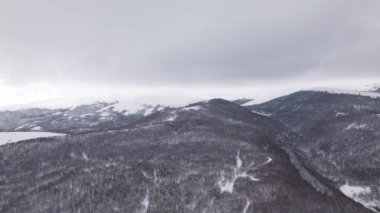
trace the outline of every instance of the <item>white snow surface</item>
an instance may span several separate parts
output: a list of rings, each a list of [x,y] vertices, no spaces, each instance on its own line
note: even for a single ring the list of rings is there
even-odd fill
[[[25,125],[22,125],[18,127],[15,129],[17,131],[22,129],[28,126]]]
[[[148,211],[149,207],[149,192],[147,192],[144,198],[145,199],[141,202],[142,210],[141,208],[141,213],[146,213]]]
[[[165,122],[166,121],[170,122],[176,120],[177,118],[177,114],[175,112],[171,114],[166,118]]]
[[[183,107],[182,110],[189,111],[193,110],[194,111],[200,110],[202,108],[199,106],[192,106],[190,107]]]
[[[246,200],[246,204],[242,212],[243,213],[247,213],[248,210],[251,203],[250,202],[248,198]]]
[[[113,107],[115,111],[124,112],[122,111],[127,111],[127,113],[134,113],[144,109],[156,106],[180,107],[188,105],[192,103],[203,101],[208,99],[204,98],[190,97],[164,96],[147,96],[145,97],[136,98],[114,97],[102,97],[84,98],[78,99],[72,98],[50,99],[43,101],[20,105],[15,105],[0,107],[0,111],[14,111],[24,109],[36,108],[57,109],[62,109],[75,108],[76,106],[92,104],[98,102],[103,102],[112,103],[112,105],[102,110],[109,109],[109,107]]]
[[[379,207],[380,205],[380,201],[366,199],[362,196],[369,195],[372,193],[370,187],[366,186],[353,186],[346,183],[346,184],[341,186],[340,189],[340,191],[348,197],[359,203],[360,203],[369,209],[374,210],[372,211],[379,212],[373,208],[375,207]]]
[[[367,127],[367,124],[363,124],[353,123],[349,125],[346,127],[346,130],[356,129],[358,130],[363,129]]]
[[[31,130],[34,131],[41,131],[42,129],[42,127],[38,126],[33,127]]]
[[[152,114],[152,113],[154,109],[153,107],[149,107],[145,110],[144,115],[144,116],[148,116],[148,115]]]
[[[232,194],[234,190],[234,186],[236,182],[239,178],[246,178],[250,180],[256,182],[260,180],[251,175],[247,174],[248,170],[250,170],[251,165],[247,168],[242,168],[243,164],[243,162],[240,157],[240,151],[238,151],[236,158],[236,165],[233,169],[233,170],[232,174],[228,175],[227,175],[223,172],[222,171],[222,176],[220,180],[218,181],[218,185],[221,193],[227,192]]]
[[[341,112],[337,112],[336,115],[336,117],[342,116],[346,116],[347,114],[348,113]]]
[[[82,152],[82,156],[85,161],[88,161],[89,159],[85,152]]]
[[[271,157],[267,157],[267,161],[263,164],[265,165],[271,163],[273,159]]]
[[[269,117],[272,115],[267,113],[266,113],[252,110],[252,112],[262,116]]]
[[[242,106],[250,106],[261,103],[261,102],[256,101],[258,100],[252,100],[250,101],[249,101],[241,105]]]
[[[56,133],[48,132],[0,132],[0,145],[17,142],[19,141],[32,139],[37,138],[53,137],[58,136],[64,136],[65,134]]]

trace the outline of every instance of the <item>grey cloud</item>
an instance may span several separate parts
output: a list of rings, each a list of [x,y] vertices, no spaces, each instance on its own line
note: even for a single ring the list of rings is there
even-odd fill
[[[108,83],[163,84],[237,84],[253,81],[268,81],[285,80],[306,75],[317,70],[326,78],[335,78],[340,76],[365,77],[380,77],[380,63],[378,59],[380,52],[380,2],[376,0],[366,0],[306,1],[302,0],[236,1],[176,1],[172,0],[154,1],[88,0],[72,1],[44,0],[28,1],[14,0],[0,2],[0,78],[12,83],[27,83],[35,81],[83,81]]]

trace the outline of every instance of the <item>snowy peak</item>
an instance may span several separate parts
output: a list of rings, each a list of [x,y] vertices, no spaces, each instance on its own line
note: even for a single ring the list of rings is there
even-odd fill
[[[91,131],[106,130],[118,128],[125,126],[133,122],[160,111],[167,109],[177,107],[172,111],[187,111],[192,112],[208,105],[227,104],[238,105],[228,101],[219,99],[200,102],[186,106],[187,103],[183,101],[166,101],[167,105],[162,104],[162,101],[156,102],[152,100],[122,101],[100,101],[68,107],[51,108],[47,107],[35,108],[29,108],[23,107],[17,110],[15,107],[13,110],[0,111],[0,131],[35,131],[40,132],[44,131],[66,133],[77,133]],[[176,120],[172,117],[179,112],[172,112],[170,116],[167,116],[167,120]],[[239,103],[249,102],[248,99],[241,99]],[[55,104],[56,107],[59,105]]]
[[[143,117],[164,109],[167,108],[166,106],[135,103],[129,104],[122,103],[118,101],[111,102],[96,102],[89,104],[84,104],[66,108],[58,108],[54,109],[42,108],[23,108],[19,110],[7,111],[0,111],[0,131],[43,131],[69,133],[74,133],[90,131],[103,130],[115,128],[126,125]]]

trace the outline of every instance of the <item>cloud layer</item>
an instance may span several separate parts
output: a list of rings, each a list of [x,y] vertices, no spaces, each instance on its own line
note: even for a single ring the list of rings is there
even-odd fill
[[[39,81],[57,82],[64,81],[84,81],[89,82],[150,85],[217,84],[240,84],[249,82],[287,80],[309,76],[325,79],[344,77],[380,77],[380,6],[380,0],[336,0],[306,1],[302,0],[234,1],[215,0],[205,1],[186,1],[164,0],[160,1],[90,0],[73,1],[41,0],[31,1],[13,0],[0,2],[0,78],[3,82],[15,84]]]

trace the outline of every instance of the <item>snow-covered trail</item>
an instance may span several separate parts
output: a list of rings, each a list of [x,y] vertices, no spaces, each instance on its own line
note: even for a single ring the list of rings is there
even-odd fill
[[[248,174],[248,172],[252,172],[270,163],[271,163],[272,159],[273,158],[267,157],[267,161],[265,162],[261,165],[255,166],[255,163],[253,162],[249,165],[247,167],[243,167],[243,162],[241,158],[240,157],[240,151],[238,151],[236,158],[236,164],[234,168],[233,169],[232,174],[225,174],[224,170],[223,172],[222,170],[222,176],[218,183],[221,193],[225,192],[232,193],[233,193],[234,189],[235,182],[240,178],[246,178],[250,180],[251,181],[256,182],[260,180],[252,175]]]

